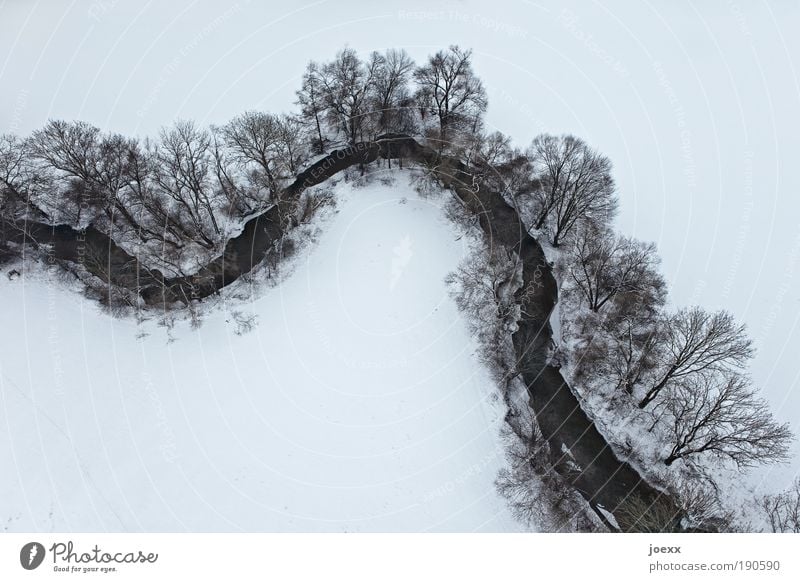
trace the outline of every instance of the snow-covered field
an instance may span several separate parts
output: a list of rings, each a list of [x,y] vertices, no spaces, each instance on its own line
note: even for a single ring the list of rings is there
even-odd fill
[[[199,330],[179,321],[169,333],[155,319],[141,323],[108,317],[95,305],[34,267],[15,281],[0,273],[0,409],[0,462],[4,468],[0,486],[0,519],[5,530],[218,531],[327,531],[518,530],[492,483],[504,461],[500,432],[504,408],[487,373],[474,356],[475,345],[442,280],[468,252],[468,244],[442,214],[439,200],[422,200],[402,179],[396,186],[336,187],[337,210],[325,219],[319,239],[294,257],[291,272],[277,287],[256,284],[250,301],[230,298],[209,309]],[[237,336],[232,311],[258,315],[253,331]],[[238,295],[249,288],[237,283]]]

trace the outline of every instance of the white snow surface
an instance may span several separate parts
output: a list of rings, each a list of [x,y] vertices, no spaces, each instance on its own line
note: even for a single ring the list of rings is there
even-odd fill
[[[13,280],[0,273],[0,408],[0,462],[4,468],[0,486],[0,523],[9,531],[502,531],[519,530],[492,481],[505,463],[500,435],[504,406],[487,372],[474,355],[476,346],[443,281],[470,249],[467,242],[439,210],[443,200],[421,199],[402,179],[397,186],[336,187],[337,210],[328,217],[318,241],[294,257],[291,274],[271,289],[257,283],[249,302],[228,298],[208,309],[199,330],[179,321],[170,334],[154,320],[137,325],[132,319],[115,319],[37,266],[27,265],[24,277]],[[252,332],[237,336],[231,311],[257,314],[258,324]]]

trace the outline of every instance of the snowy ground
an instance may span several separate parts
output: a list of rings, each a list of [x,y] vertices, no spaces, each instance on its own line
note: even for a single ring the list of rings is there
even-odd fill
[[[469,250],[439,209],[440,201],[422,200],[402,181],[397,186],[337,187],[338,211],[328,219],[318,242],[295,257],[293,272],[277,287],[259,290],[250,302],[215,307],[196,331],[183,321],[172,330],[173,342],[155,320],[143,324],[107,317],[93,304],[36,270],[15,281],[0,273],[0,410],[0,519],[5,530],[218,531],[323,531],[518,530],[492,483],[504,461],[499,434],[504,410],[485,369],[473,357],[475,345],[442,280]],[[237,336],[230,311],[258,314],[257,328]]]

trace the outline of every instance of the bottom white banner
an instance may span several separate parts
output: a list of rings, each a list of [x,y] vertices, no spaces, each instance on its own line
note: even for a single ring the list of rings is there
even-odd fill
[[[545,576],[566,576],[570,580],[603,575],[618,581],[636,580],[799,580],[800,535],[790,534],[466,534],[0,534],[0,581],[46,580],[186,580],[193,579],[337,581],[498,580],[541,579]]]

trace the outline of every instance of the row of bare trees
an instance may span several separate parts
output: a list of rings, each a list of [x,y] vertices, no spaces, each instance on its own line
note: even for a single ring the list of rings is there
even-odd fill
[[[555,362],[570,362],[571,379],[588,391],[601,390],[610,397],[606,405],[626,423],[635,414],[649,419],[650,433],[663,441],[663,463],[668,467],[681,460],[689,463],[693,471],[711,457],[729,462],[741,469],[788,460],[793,435],[787,423],[778,422],[746,371],[755,351],[745,328],[725,311],[710,312],[698,307],[670,311],[666,308],[667,286],[660,272],[660,260],[655,245],[615,233],[611,226],[618,204],[609,160],[574,136],[539,135],[526,150],[514,149],[503,134],[475,135],[470,155],[492,168],[496,184],[503,187],[534,236],[562,249],[556,270],[561,286],[562,345],[556,353]],[[768,499],[775,530],[790,529],[795,507],[790,493]]]
[[[526,149],[512,147],[510,138],[497,131],[487,135],[478,130],[470,135],[458,152],[465,160],[473,163],[483,173],[482,178],[503,190],[513,202],[523,221],[536,236],[543,235],[552,247],[571,245],[582,232],[604,233],[616,214],[618,202],[613,178],[611,161],[579,138],[569,135],[557,136],[546,134],[538,135]]]
[[[660,261],[655,245],[615,233],[611,226],[618,205],[610,160],[574,136],[539,135],[525,150],[514,148],[508,138],[499,132],[487,135],[477,131],[461,144],[462,158],[478,171],[490,172],[480,178],[502,188],[534,235],[563,250],[557,271],[562,284],[562,309],[575,380],[584,383],[596,383],[613,387],[613,392],[649,415],[672,439],[662,460],[669,466],[681,459],[701,459],[711,456],[728,460],[740,467],[784,461],[793,437],[788,425],[777,422],[746,371],[755,351],[744,327],[725,311],[709,312],[699,307],[667,311],[667,286],[659,271]]]
[[[342,49],[331,62],[309,64],[297,94],[297,115],[275,115],[251,110],[218,127],[202,128],[189,121],[179,121],[161,131],[155,139],[139,139],[105,132],[85,122],[52,121],[29,137],[1,136],[0,142],[0,259],[15,256],[14,244],[26,230],[27,221],[84,228],[90,224],[109,235],[126,250],[168,273],[179,274],[193,270],[216,254],[247,216],[276,202],[287,183],[299,173],[313,153],[323,153],[339,143],[353,143],[387,133],[405,133],[437,139],[440,152],[481,136],[482,116],[486,108],[486,92],[472,69],[471,51],[452,46],[433,55],[420,67],[402,49],[373,52],[364,60],[351,48]]]
[[[615,212],[616,202],[609,161],[575,137],[539,136],[524,153],[511,147],[510,139],[498,132],[484,135],[482,118],[487,106],[486,90],[472,69],[472,52],[455,46],[436,52],[418,67],[402,49],[373,52],[364,60],[351,48],[342,49],[330,63],[309,62],[297,94],[298,115],[278,115],[250,111],[222,126],[206,129],[184,121],[163,130],[156,140],[141,140],[104,132],[84,122],[53,121],[27,139],[3,138],[4,197],[31,201],[54,222],[75,225],[95,224],[125,240],[158,247],[167,255],[187,254],[186,246],[210,252],[218,250],[230,229],[228,225],[271,203],[313,152],[322,153],[335,143],[351,143],[388,133],[407,133],[428,138],[442,151],[457,154],[470,163],[478,159],[480,171],[500,172],[516,196],[521,211],[529,214],[532,228],[547,231],[554,247],[572,238],[584,222],[607,223]]]
[[[570,323],[567,327],[576,382],[588,385],[604,385],[615,389],[617,403],[621,396],[653,416],[653,425],[660,425],[672,439],[663,461],[669,466],[677,460],[711,455],[731,461],[740,467],[786,460],[792,436],[789,427],[776,421],[766,403],[759,395],[746,371],[754,350],[745,328],[725,311],[709,312],[699,307],[687,308],[669,312],[665,309],[666,285],[659,272],[659,259],[654,245],[616,234],[605,228],[584,228],[577,234],[561,269],[565,302],[561,312]]]
[[[14,254],[8,244],[13,230],[23,228],[26,218],[81,228],[93,224],[130,250],[154,257],[162,268],[179,271],[216,253],[245,216],[274,203],[286,185],[302,168],[312,153],[323,153],[337,143],[353,143],[383,134],[399,132],[436,139],[441,151],[482,139],[482,116],[486,108],[486,91],[472,69],[471,51],[452,46],[433,55],[420,67],[402,49],[373,52],[364,60],[351,48],[342,49],[330,63],[309,63],[297,93],[298,115],[247,112],[219,127],[203,128],[184,120],[162,130],[156,139],[138,139],[105,132],[85,122],[52,121],[26,139],[4,135],[0,141],[0,201],[3,219],[0,228],[0,252]]]
[[[310,62],[303,76],[301,88],[297,92],[297,101],[300,107],[300,116],[313,136],[314,147],[321,153],[330,141],[353,143],[387,133],[403,133],[416,134],[426,127],[428,118],[435,120],[430,133],[442,146],[456,140],[459,133],[473,134],[482,126],[482,117],[487,105],[486,93],[481,81],[474,73],[471,62],[471,51],[452,46],[431,56],[424,65],[418,67],[404,50],[390,49],[383,53],[373,52],[363,61],[351,47],[341,50],[332,61],[325,63]]]
[[[229,235],[231,226],[253,211],[269,205],[294,176],[309,154],[301,121],[289,116],[247,112],[221,127],[202,129],[191,122],[180,121],[162,130],[157,140],[141,140],[104,132],[85,122],[52,121],[26,139],[5,135],[0,141],[0,182],[3,198],[3,215],[8,222],[30,217],[27,213],[34,209],[54,224],[68,224],[79,229],[91,224],[105,231],[120,243],[144,248],[159,256],[160,262],[179,262],[193,254],[218,252]]]

